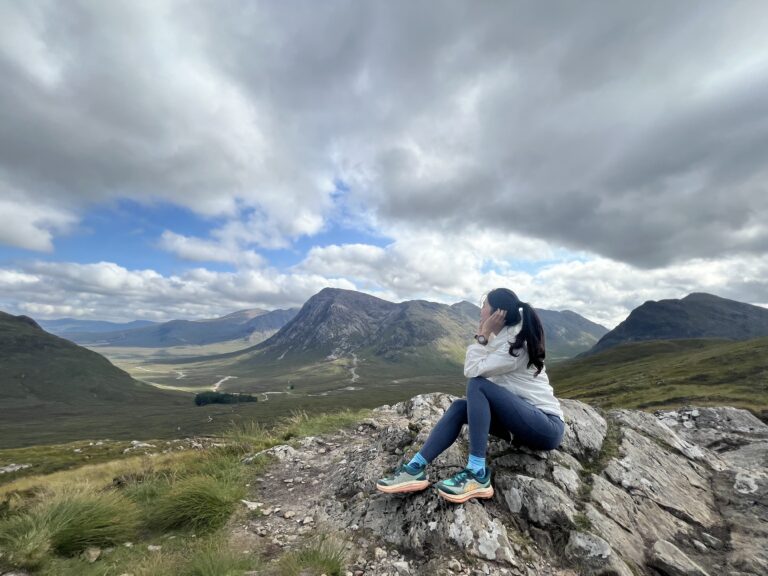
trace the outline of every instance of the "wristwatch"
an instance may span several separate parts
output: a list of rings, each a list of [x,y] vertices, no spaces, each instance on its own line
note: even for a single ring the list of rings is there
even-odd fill
[[[486,345],[488,343],[488,339],[483,335],[481,334],[477,334],[473,336],[477,341],[478,343],[482,345]]]

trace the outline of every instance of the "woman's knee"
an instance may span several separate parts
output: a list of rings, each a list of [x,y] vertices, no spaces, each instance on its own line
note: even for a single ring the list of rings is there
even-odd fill
[[[478,388],[483,385],[484,382],[487,382],[487,379],[484,377],[474,377],[468,379],[467,384],[467,390],[474,388]]]
[[[453,401],[447,411],[454,412],[462,413],[466,413],[467,407],[467,399],[458,399]]]

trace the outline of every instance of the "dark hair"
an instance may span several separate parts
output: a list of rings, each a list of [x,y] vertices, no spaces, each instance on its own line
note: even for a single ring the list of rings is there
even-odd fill
[[[493,311],[497,309],[507,310],[505,325],[512,326],[518,324],[521,320],[520,308],[522,311],[522,328],[511,344],[509,351],[510,355],[517,357],[516,351],[526,345],[529,358],[527,366],[529,369],[533,364],[537,369],[535,376],[539,374],[544,367],[545,351],[545,337],[543,327],[540,319],[534,308],[525,302],[521,302],[513,291],[505,288],[498,288],[488,292],[487,299]]]

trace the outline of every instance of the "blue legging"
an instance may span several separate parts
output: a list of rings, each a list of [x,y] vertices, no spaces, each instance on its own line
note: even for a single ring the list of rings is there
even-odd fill
[[[458,437],[464,424],[469,423],[470,454],[481,458],[485,457],[489,432],[501,438],[510,439],[510,432],[514,437],[514,443],[524,445],[537,450],[551,450],[559,446],[564,432],[564,423],[558,416],[545,413],[519,396],[483,377],[477,377],[467,380],[467,398],[454,401],[432,430],[427,440],[419,452],[428,462],[432,462],[437,456],[453,444]]]

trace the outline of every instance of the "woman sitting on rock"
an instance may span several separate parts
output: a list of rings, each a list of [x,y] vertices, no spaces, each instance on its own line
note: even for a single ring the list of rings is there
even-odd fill
[[[545,346],[543,327],[535,310],[527,303],[520,301],[513,291],[501,287],[490,292],[482,305],[479,330],[466,352],[463,374],[468,378],[466,399],[455,400],[433,429],[420,451],[406,464],[399,465],[392,475],[378,480],[376,489],[388,493],[413,492],[429,487],[425,467],[456,441],[465,422],[469,427],[469,455],[466,467],[455,475],[436,484],[440,496],[451,502],[462,503],[472,498],[489,498],[493,496],[490,469],[484,464],[489,433],[508,439],[514,438],[514,443],[538,450],[551,450],[559,447],[564,431],[563,413],[550,385],[544,366]]]

